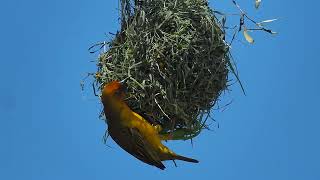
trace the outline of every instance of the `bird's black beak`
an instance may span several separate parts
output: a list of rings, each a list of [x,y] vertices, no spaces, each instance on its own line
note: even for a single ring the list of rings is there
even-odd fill
[[[126,78],[122,80],[121,79],[120,84],[123,84],[121,85],[125,84],[128,78]]]

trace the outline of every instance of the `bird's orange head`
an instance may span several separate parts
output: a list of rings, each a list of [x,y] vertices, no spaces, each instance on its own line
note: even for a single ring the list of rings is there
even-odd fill
[[[124,95],[125,88],[122,82],[118,81],[113,81],[105,85],[102,92],[102,96],[113,95],[117,94],[121,95],[120,94]]]

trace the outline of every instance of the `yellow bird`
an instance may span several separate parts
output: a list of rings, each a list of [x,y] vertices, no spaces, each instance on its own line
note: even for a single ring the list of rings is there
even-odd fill
[[[125,88],[122,82],[116,81],[112,81],[104,86],[102,93],[101,99],[104,107],[104,112],[107,119],[108,131],[113,140],[123,149],[138,159],[142,161],[147,164],[155,166],[163,170],[165,167],[161,161],[168,160],[181,160],[189,162],[198,163],[198,160],[178,155],[162,144],[158,132],[162,129],[158,126],[153,126],[146,120],[141,116],[130,109],[124,100],[125,93],[124,90]]]

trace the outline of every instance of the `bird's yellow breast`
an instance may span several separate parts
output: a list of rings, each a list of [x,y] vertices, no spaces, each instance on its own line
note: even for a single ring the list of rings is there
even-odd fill
[[[105,111],[108,117],[108,121],[114,125],[118,126],[122,126],[130,128],[134,128],[138,129],[140,133],[149,144],[153,147],[154,147],[154,150],[159,151],[163,153],[173,153],[165,146],[161,143],[161,141],[160,137],[158,133],[158,127],[152,125],[146,120],[141,116],[130,109],[124,101],[115,97],[111,96],[104,100]]]

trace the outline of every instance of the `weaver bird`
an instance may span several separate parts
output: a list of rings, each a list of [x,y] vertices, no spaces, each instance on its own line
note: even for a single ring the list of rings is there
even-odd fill
[[[109,134],[116,143],[123,149],[141,161],[150,165],[155,166],[163,170],[165,167],[161,161],[168,160],[181,160],[189,162],[198,163],[198,160],[178,155],[162,144],[158,132],[162,129],[158,126],[153,126],[146,120],[141,116],[130,109],[124,100],[125,92],[125,88],[122,82],[116,81],[112,81],[104,86],[102,93],[101,99],[104,107],[104,112],[107,119],[108,130]]]

